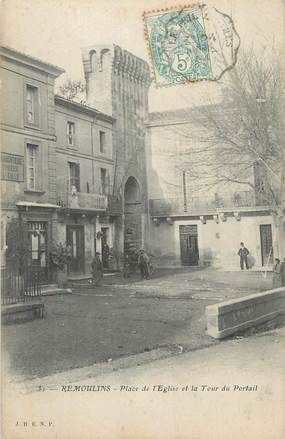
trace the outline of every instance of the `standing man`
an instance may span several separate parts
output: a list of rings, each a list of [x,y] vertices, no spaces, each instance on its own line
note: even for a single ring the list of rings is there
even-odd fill
[[[149,270],[149,258],[144,249],[141,249],[139,252],[138,259],[138,263],[140,270],[142,279],[149,279],[150,275]]]
[[[103,278],[103,266],[99,256],[101,255],[97,252],[96,253],[91,265],[92,269],[93,283],[95,286],[100,286]]]
[[[245,247],[243,242],[240,243],[240,248],[238,252],[238,254],[240,257],[240,266],[242,271],[244,269],[244,265],[245,263],[246,269],[249,269],[248,263],[248,259],[247,258],[249,254],[249,252],[247,248]]]

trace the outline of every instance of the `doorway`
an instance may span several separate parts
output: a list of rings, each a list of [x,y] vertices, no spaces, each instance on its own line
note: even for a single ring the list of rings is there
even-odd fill
[[[272,235],[272,229],[270,224],[265,224],[267,225],[260,225],[260,230],[261,248],[261,252],[262,266],[273,263],[273,256]]]
[[[38,278],[39,282],[43,283],[48,281],[48,269],[47,246],[47,222],[37,222],[27,222],[28,230],[28,237],[29,247],[28,264],[31,268],[32,272],[37,273]]]
[[[71,249],[71,256],[70,261],[68,267],[68,271],[74,273],[84,273],[85,265],[84,254],[85,256],[84,233],[84,225],[67,225],[67,243]]]
[[[182,265],[189,266],[197,266],[199,262],[198,236],[197,225],[180,225],[179,228],[180,243],[181,261]]]

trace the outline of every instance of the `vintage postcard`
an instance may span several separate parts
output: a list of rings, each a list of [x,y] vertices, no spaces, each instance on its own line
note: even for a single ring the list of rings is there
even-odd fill
[[[285,438],[285,113],[284,77],[285,7],[283,0],[213,0],[189,3],[173,0],[2,0],[0,61],[1,81],[1,294],[2,438],[9,439],[279,439]]]

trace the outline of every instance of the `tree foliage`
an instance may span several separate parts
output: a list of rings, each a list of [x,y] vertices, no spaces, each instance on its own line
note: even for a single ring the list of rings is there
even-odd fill
[[[208,105],[201,107],[197,121],[204,128],[202,141],[203,149],[202,159],[205,175],[215,183],[235,183],[249,187],[261,195],[264,202],[279,206],[281,201],[282,181],[285,159],[284,128],[282,113],[284,109],[284,89],[283,74],[281,66],[263,58],[258,58],[251,52],[242,55],[236,67],[227,74],[224,84],[224,99],[222,104],[218,107],[209,100]],[[201,151],[198,147],[195,152],[198,162]]]
[[[55,268],[62,271],[70,260],[71,258],[71,247],[68,245],[61,243],[55,243],[55,241],[52,245],[50,252],[50,260],[54,268]]]
[[[85,104],[86,102],[85,95],[86,87],[85,82],[81,79],[78,80],[67,78],[65,82],[60,86],[59,85],[58,91],[61,96],[69,100],[73,100],[80,103]]]

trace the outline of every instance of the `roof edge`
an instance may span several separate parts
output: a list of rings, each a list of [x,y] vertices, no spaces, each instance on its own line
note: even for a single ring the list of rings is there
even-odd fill
[[[32,66],[32,67],[45,72],[52,76],[57,77],[66,71],[62,68],[52,64],[31,56],[18,51],[10,47],[6,46],[0,46],[0,55],[1,55],[14,61],[20,62],[27,65]]]
[[[68,107],[74,110],[80,111],[85,113],[90,114],[94,117],[95,116],[100,119],[102,119],[112,123],[113,123],[117,120],[114,117],[104,113],[92,107],[67,99],[57,94],[55,94],[55,103],[61,105]]]

